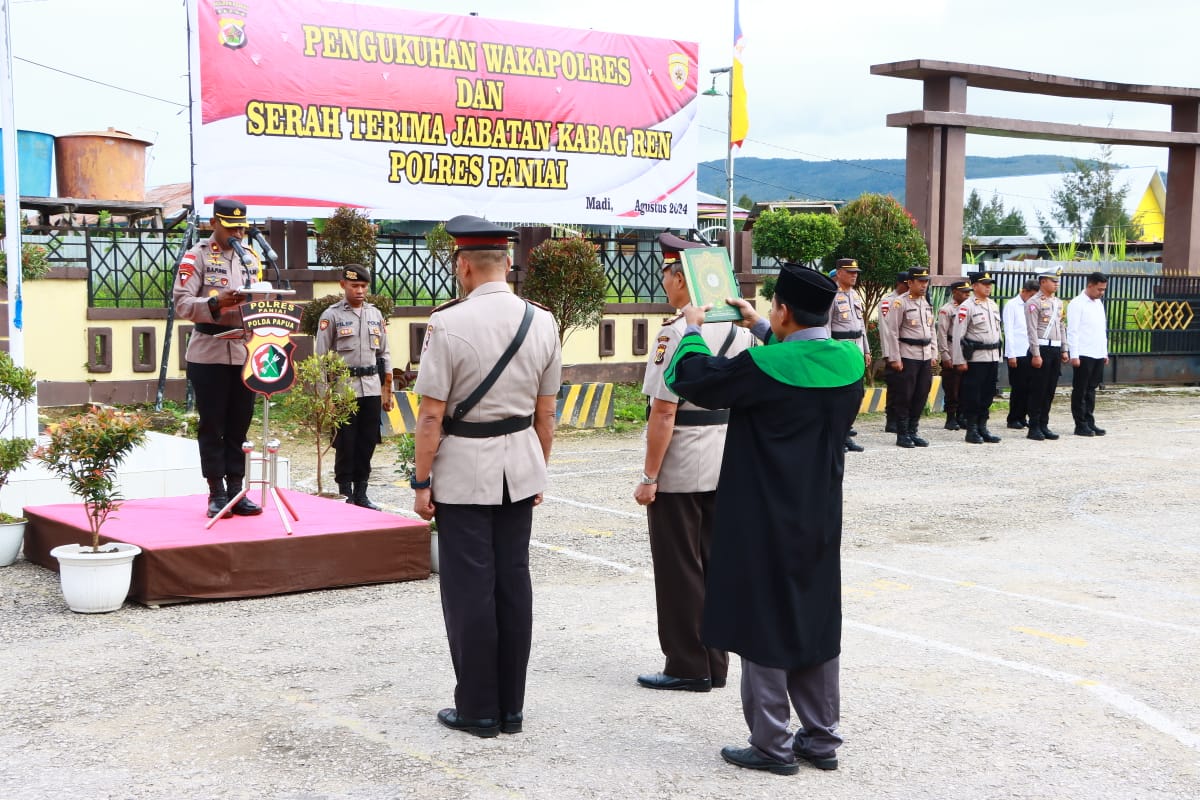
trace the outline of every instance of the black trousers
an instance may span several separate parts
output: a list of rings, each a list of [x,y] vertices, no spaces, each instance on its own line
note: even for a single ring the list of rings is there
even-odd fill
[[[1104,359],[1080,356],[1080,366],[1074,368],[1072,383],[1071,406],[1072,416],[1077,427],[1095,427],[1094,412],[1096,391],[1102,379],[1104,364]]]
[[[1030,370],[1028,407],[1030,425],[1036,423],[1041,426],[1046,426],[1062,367],[1060,347],[1040,346],[1039,348],[1043,362],[1041,368],[1034,368],[1031,361]]]
[[[891,380],[888,384],[888,408],[892,410],[898,418],[904,418],[916,421],[921,417],[932,385],[932,366],[929,360],[921,360],[902,358],[903,370],[899,372],[889,369]]]
[[[338,429],[332,442],[336,452],[334,468],[335,480],[339,485],[355,482],[367,483],[371,472],[371,463],[376,446],[381,440],[381,396],[363,396],[357,399],[358,407],[347,423]]]
[[[727,678],[728,656],[725,651],[706,647],[701,640],[701,623],[705,594],[706,573],[710,558],[716,491],[689,493],[657,492],[655,501],[646,507],[654,574],[659,642],[666,659],[664,673],[677,678],[711,678],[720,682]]]
[[[1031,357],[1027,354],[1016,359],[1017,363],[1016,367],[1010,367],[1008,374],[1011,388],[1010,397],[1010,406],[1007,421],[1012,423],[1025,421],[1028,413],[1028,404],[1030,373],[1031,368],[1030,361]]]
[[[968,362],[967,371],[962,373],[961,402],[962,413],[969,419],[988,414],[992,403],[998,370],[998,361]]]
[[[436,502],[438,531],[441,598],[451,657],[456,677],[455,706],[462,716],[475,719],[498,719],[502,713],[522,712],[532,633],[532,591],[528,556],[533,504],[533,498],[496,505],[459,505]]]
[[[945,413],[953,415],[960,410],[961,398],[961,390],[964,374],[951,366],[950,370],[944,369],[941,374]]]
[[[239,365],[205,364],[188,362],[186,372],[193,386],[198,419],[198,442],[203,476],[208,480],[226,478],[243,479],[245,474],[245,455],[242,450],[253,413],[255,394],[243,383],[241,375],[243,367]]]

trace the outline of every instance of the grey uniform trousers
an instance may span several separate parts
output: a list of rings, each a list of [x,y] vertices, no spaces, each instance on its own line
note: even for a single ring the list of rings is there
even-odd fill
[[[839,657],[802,670],[766,667],[742,658],[741,692],[744,717],[750,730],[749,743],[767,757],[786,763],[794,761],[793,745],[801,752],[821,757],[833,755],[844,739],[838,734],[840,711]],[[788,730],[790,718],[789,698],[796,711],[799,726],[794,736]]]

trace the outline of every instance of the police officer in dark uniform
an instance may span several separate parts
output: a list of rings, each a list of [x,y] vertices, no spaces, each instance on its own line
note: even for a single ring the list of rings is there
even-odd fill
[[[347,502],[374,510],[380,509],[366,496],[375,446],[381,441],[381,412],[392,409],[393,394],[386,322],[378,308],[366,301],[371,279],[370,271],[362,265],[352,264],[343,267],[340,281],[345,297],[325,310],[320,318],[316,340],[316,351],[318,355],[334,350],[346,362],[357,399],[357,409],[347,423],[338,429],[333,444],[336,450],[335,478],[340,492],[347,497]]]
[[[472,216],[458,216],[446,223],[446,230],[455,240],[455,271],[467,297],[440,306],[429,318],[415,390],[422,397],[415,434],[414,509],[423,519],[438,519],[442,606],[456,679],[455,707],[442,709],[436,719],[446,727],[484,737],[522,731],[526,675],[532,636],[532,594],[528,554],[533,508],[541,502],[555,425],[556,401],[561,379],[561,354],[557,324],[549,311],[515,296],[504,279],[512,264],[508,249],[515,232]]]
[[[249,225],[246,206],[234,199],[218,199],[213,203],[212,237],[199,242],[183,256],[173,288],[174,316],[194,322],[186,353],[187,376],[193,387],[199,420],[197,435],[203,474],[209,486],[207,517],[214,517],[241,489],[245,474],[245,455],[242,449],[252,417],[255,394],[243,383],[242,372],[247,356],[240,305],[249,299],[244,289],[257,279],[261,267],[256,253],[242,242]],[[262,508],[244,496],[231,510],[233,514],[247,516],[261,514]]]

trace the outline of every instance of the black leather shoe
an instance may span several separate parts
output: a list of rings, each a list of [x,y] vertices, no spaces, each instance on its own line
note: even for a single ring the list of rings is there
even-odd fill
[[[491,738],[497,736],[501,729],[501,725],[495,718],[473,719],[460,716],[455,708],[445,708],[438,712],[437,717],[438,721],[445,726],[454,730],[463,731],[482,738]]]
[[[1023,429],[1027,427],[1027,423],[1023,421],[1011,421],[1011,420],[1007,422],[1007,427],[1010,429]]]
[[[800,750],[794,742],[793,747],[793,752],[798,759],[802,759],[813,766],[819,769],[829,771],[838,769],[838,761],[836,753],[826,756],[819,756]]]
[[[677,678],[661,672],[649,675],[639,675],[637,679],[638,684],[647,688],[663,690],[680,690],[698,692],[709,692],[713,686],[710,678]]]
[[[715,678],[715,677],[711,679],[711,687],[715,689],[725,688],[727,684],[727,679],[723,677],[721,678]]]
[[[1046,437],[1043,434],[1039,426],[1030,425],[1028,429],[1027,436],[1026,438],[1037,441],[1044,441]]]
[[[795,775],[799,770],[799,765],[794,762],[790,763],[778,761],[758,754],[752,747],[738,748],[731,746],[722,747],[721,756],[726,762],[743,768],[766,771],[781,775]]]
[[[369,509],[369,510],[380,511],[380,507],[376,505],[363,493],[363,494],[354,497],[352,502],[356,506]]]
[[[852,437],[854,437],[858,435],[858,433],[855,429],[851,428],[848,432],[847,436]]]
[[[847,438],[843,449],[848,452],[864,452],[865,448],[855,442],[851,438]]]
[[[515,734],[522,732],[523,720],[523,712],[503,712],[501,718],[500,729],[502,733],[509,734]]]
[[[208,501],[208,505],[206,515],[210,519],[216,516],[229,501],[229,496],[222,494],[210,494]],[[228,518],[233,515],[227,512],[223,518]]]
[[[1095,434],[1090,427],[1077,425],[1074,430],[1074,435],[1086,437],[1094,437]]]
[[[244,495],[231,509],[233,514],[241,516],[253,516],[261,514],[263,510],[262,507],[250,500]]]
[[[1053,432],[1047,427],[1043,425],[1041,428],[1041,432],[1046,440],[1056,440],[1060,438],[1059,435]]]
[[[1095,436],[1103,436],[1107,433],[1105,429],[1101,429],[1093,425],[1089,426]]]

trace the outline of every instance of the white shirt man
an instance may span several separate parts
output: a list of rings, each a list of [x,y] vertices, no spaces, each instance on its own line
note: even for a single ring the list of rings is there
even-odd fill
[[[1095,394],[1103,374],[1103,369],[1108,360],[1107,337],[1107,318],[1102,298],[1107,288],[1107,278],[1103,273],[1095,272],[1088,275],[1086,288],[1067,305],[1067,342],[1070,361],[1074,370],[1072,382],[1071,406],[1075,424],[1075,435],[1089,437],[1104,435],[1105,431],[1096,427],[1094,419]]]
[[[1027,327],[1024,315],[1025,304],[1038,290],[1038,280],[1030,279],[1025,281],[1018,295],[1003,305],[1002,324],[1004,336],[1004,353],[1008,368],[1008,379],[1011,388],[1007,427],[1011,429],[1021,429],[1027,427],[1029,367],[1029,347]]]

